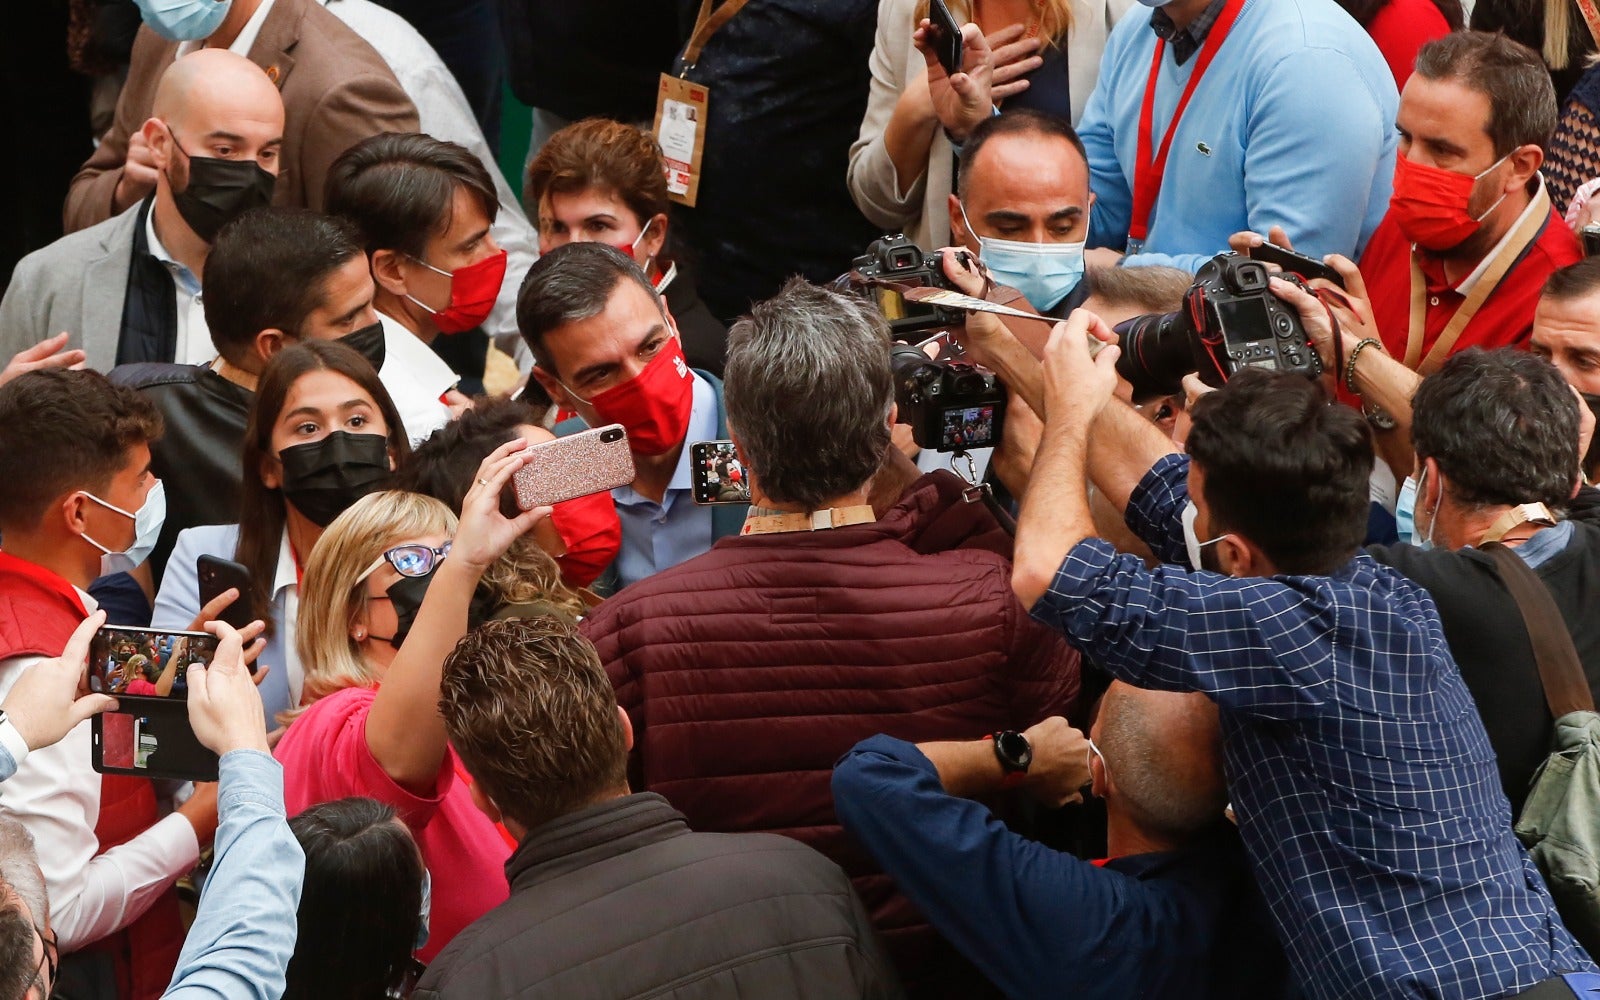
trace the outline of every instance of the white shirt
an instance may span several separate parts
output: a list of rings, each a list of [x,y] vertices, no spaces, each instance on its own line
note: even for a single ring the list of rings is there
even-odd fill
[[[94,829],[99,816],[101,777],[91,766],[91,721],[76,726],[59,744],[31,752],[13,777],[0,785],[0,811],[22,823],[33,836],[50,903],[51,919],[63,953],[73,951],[121,929],[143,914],[160,895],[198,862],[199,846],[193,827],[182,815],[170,814],[125,844],[95,856],[100,847]],[[4,698],[21,674],[44,657],[22,656],[0,661],[0,699]],[[80,590],[77,595],[91,614],[97,602]]]
[[[176,304],[176,336],[174,358],[175,363],[192,365],[209,363],[217,354],[210,335],[203,308],[202,291],[199,279],[188,267],[175,259],[160,240],[154,227],[155,209],[153,202],[146,219],[146,238],[150,254],[163,265],[173,279]]]
[[[457,384],[459,377],[433,350],[397,321],[380,312],[378,316],[384,332],[385,356],[379,375],[398,410],[412,444],[416,445],[449,422],[452,413],[441,401],[441,396]]]
[[[247,58],[259,34],[263,23],[274,4],[274,0],[262,0],[261,4],[242,29],[228,50]],[[180,58],[197,50],[205,44],[205,39],[181,42],[175,58]]]
[[[326,7],[372,47],[388,65],[417,109],[421,132],[463,146],[483,163],[496,187],[500,210],[490,230],[494,240],[508,255],[507,271],[496,304],[483,327],[500,349],[515,359],[524,374],[532,367],[532,357],[519,334],[516,322],[516,299],[526,272],[538,256],[536,232],[521,208],[518,194],[513,192],[505,180],[458,82],[428,42],[402,17],[368,0],[322,0]]]

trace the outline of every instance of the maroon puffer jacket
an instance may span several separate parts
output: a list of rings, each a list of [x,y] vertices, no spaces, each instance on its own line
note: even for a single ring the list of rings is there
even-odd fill
[[[977,738],[1001,729],[1019,729],[1072,708],[1079,684],[1078,656],[1056,633],[1031,620],[1010,589],[1009,541],[983,504],[962,501],[963,483],[946,471],[920,478],[880,521],[829,530],[722,538],[708,553],[635,584],[605,602],[581,625],[606,667],[635,729],[634,788],[664,794],[698,831],[784,833],[820,850],[849,872],[912,995],[972,996],[972,972],[837,824],[828,783],[834,762],[861,739],[882,732],[910,741]]]

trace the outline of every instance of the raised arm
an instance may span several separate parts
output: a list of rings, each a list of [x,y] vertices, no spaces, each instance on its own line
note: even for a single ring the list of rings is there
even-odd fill
[[[496,448],[481,464],[474,484],[463,499],[462,514],[450,554],[437,568],[412,628],[387,672],[366,718],[365,739],[374,758],[397,784],[413,789],[427,789],[436,781],[448,740],[437,706],[443,661],[466,631],[469,605],[483,572],[519,537],[551,512],[546,506],[507,519],[499,510],[500,497],[511,476],[527,462],[526,443],[519,439]]]

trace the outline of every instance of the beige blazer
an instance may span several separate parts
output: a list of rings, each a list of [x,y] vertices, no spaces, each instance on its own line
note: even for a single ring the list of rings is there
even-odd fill
[[[248,55],[278,84],[286,111],[285,131],[274,205],[322,209],[325,179],[333,161],[352,144],[380,132],[417,132],[417,111],[377,52],[316,0],[275,0]],[[149,27],[141,27],[135,40],[128,77],[118,101],[112,126],[72,182],[65,204],[64,221],[68,233],[109,218],[113,193],[121,176],[130,136],[148,120],[159,78],[175,58],[180,44],[160,38]]]
[[[898,178],[885,146],[884,134],[903,89],[925,72],[925,60],[912,43],[916,0],[880,0],[876,42],[870,59],[871,87],[868,106],[857,140],[851,148],[847,182],[856,205],[871,222],[889,232],[903,231],[924,249],[933,250],[950,244],[947,199],[953,188],[952,165],[953,149],[941,130],[936,131],[930,150],[928,164],[919,178]],[[1067,46],[1073,125],[1077,123],[1096,83],[1102,51],[1112,26],[1136,0],[1073,0],[1074,23]]]

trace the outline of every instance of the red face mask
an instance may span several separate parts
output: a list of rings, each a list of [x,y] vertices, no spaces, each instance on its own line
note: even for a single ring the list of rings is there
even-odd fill
[[[620,423],[627,432],[630,449],[641,456],[663,455],[683,442],[692,408],[693,377],[676,336],[672,336],[636,377],[602,392],[588,401],[602,424]]]
[[[1442,251],[1458,246],[1477,232],[1481,223],[1503,200],[1505,195],[1476,219],[1469,212],[1470,199],[1477,181],[1504,162],[1505,156],[1476,176],[1415,163],[1402,156],[1397,157],[1390,208],[1401,231],[1408,241],[1429,250]]]
[[[589,586],[615,558],[620,548],[621,526],[610,492],[602,492],[554,504],[550,518],[566,548],[565,553],[556,559],[561,571],[563,582],[574,588]]]
[[[487,319],[500,293],[507,265],[508,253],[502,250],[496,254],[451,272],[444,271],[416,258],[425,267],[451,279],[450,299],[447,308],[436,311],[409,295],[405,297],[430,313],[437,328],[444,334],[454,334],[467,331],[479,326]]]

